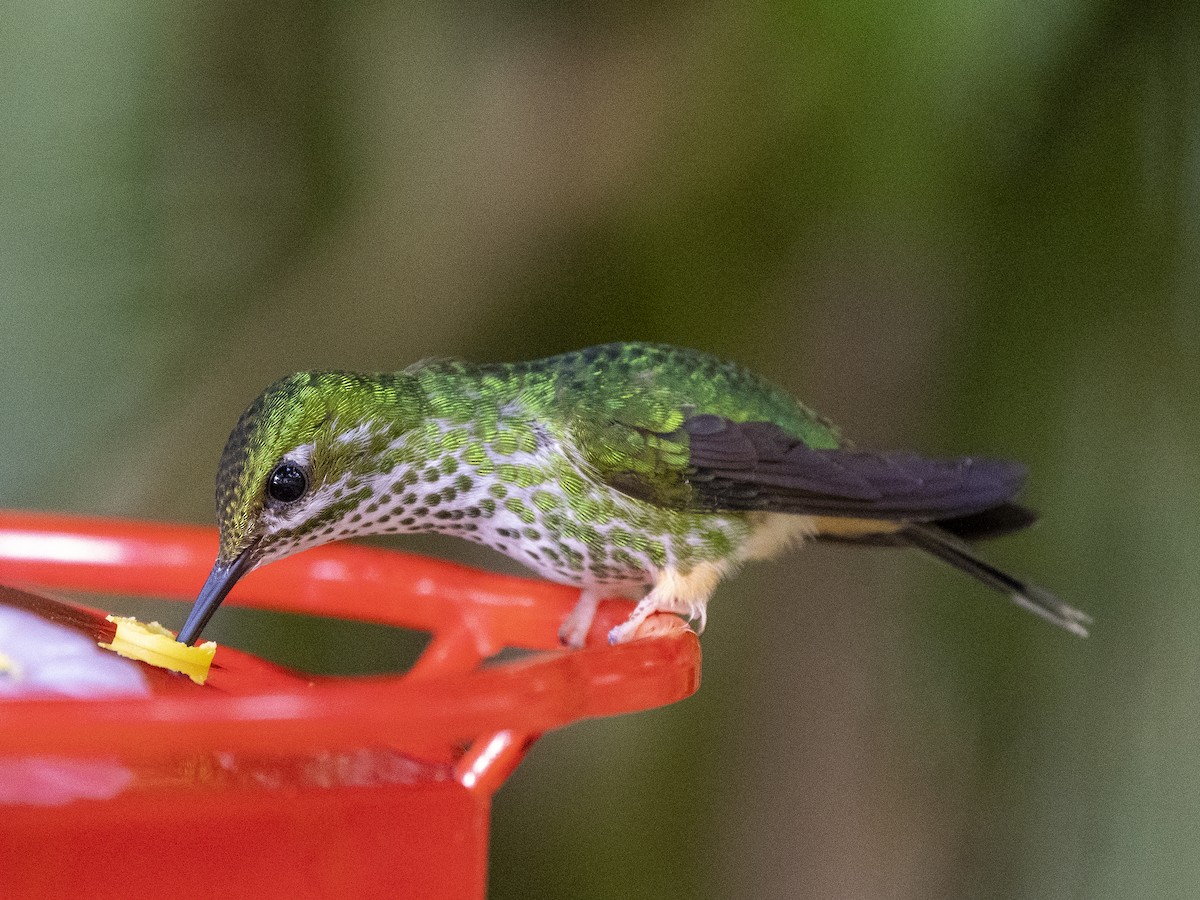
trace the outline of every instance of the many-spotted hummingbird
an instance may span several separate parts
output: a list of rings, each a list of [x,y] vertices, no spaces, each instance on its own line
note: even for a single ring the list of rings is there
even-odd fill
[[[705,623],[707,604],[718,583],[745,561],[766,558],[806,538],[870,545],[915,547],[968,573],[1027,609],[1081,637],[1091,620],[1038,586],[1019,580],[977,557],[972,542],[1019,530],[1034,521],[1034,514],[1014,501],[1025,473],[1017,463],[981,458],[933,459],[906,453],[875,453],[856,449],[826,420],[768,381],[736,365],[696,351],[642,343],[613,343],[532,362],[480,365],[441,359],[421,362],[395,374],[312,372],[290,375],[267,388],[241,416],[224,449],[217,474],[218,556],[178,638],[192,644],[236,581],[258,566],[333,540],[379,533],[443,532],[487,544],[550,579],[581,588],[580,599],[559,632],[564,644],[582,646],[601,596],[612,594],[640,598],[630,618],[609,633],[610,643],[630,640],[647,617],[661,610]]]

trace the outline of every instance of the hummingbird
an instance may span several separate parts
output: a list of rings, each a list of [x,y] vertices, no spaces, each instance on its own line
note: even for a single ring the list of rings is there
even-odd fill
[[[506,554],[548,579],[580,588],[579,599],[558,633],[565,646],[582,647],[601,597],[616,595],[638,600],[629,618],[608,633],[610,644],[631,640],[644,620],[658,611],[683,615],[702,631],[716,585],[747,561],[769,558],[807,539],[873,546],[913,547],[959,569],[1023,607],[1076,635],[1086,636],[1090,618],[1037,585],[1018,579],[979,558],[972,543],[1020,530],[1035,521],[1036,515],[1016,501],[1026,469],[1016,462],[976,457],[937,459],[906,452],[873,452],[856,448],[834,425],[779,387],[736,364],[699,351],[658,344],[629,342],[606,344],[534,361],[477,365],[454,359],[429,359],[395,373],[302,372],[274,382],[242,413],[221,454],[216,481],[219,554],[177,639],[192,644],[237,580],[258,567],[330,541],[373,534],[436,532],[458,535]]]

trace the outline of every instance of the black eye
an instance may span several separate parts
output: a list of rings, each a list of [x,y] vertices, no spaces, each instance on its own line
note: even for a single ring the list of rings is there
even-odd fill
[[[308,479],[303,469],[294,464],[285,462],[276,466],[269,476],[267,487],[267,492],[270,498],[282,503],[291,503],[302,497],[308,486]]]

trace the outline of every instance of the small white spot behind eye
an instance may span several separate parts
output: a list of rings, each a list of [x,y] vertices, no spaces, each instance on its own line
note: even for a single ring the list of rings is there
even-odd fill
[[[280,462],[289,462],[306,469],[310,464],[315,446],[312,442],[297,447],[283,456]]]
[[[336,439],[339,443],[366,443],[378,428],[377,423],[371,420],[368,420],[338,435]]]

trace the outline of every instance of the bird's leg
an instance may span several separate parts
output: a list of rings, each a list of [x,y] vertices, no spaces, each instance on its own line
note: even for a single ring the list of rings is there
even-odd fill
[[[627,621],[609,631],[609,644],[622,643],[632,639],[640,626],[650,615],[659,612],[668,612],[684,616],[690,620],[699,620],[698,632],[703,632],[706,622],[706,606],[716,586],[726,569],[722,564],[701,563],[684,575],[673,569],[664,570],[659,576],[654,586],[637,605]]]
[[[581,590],[578,601],[560,627],[558,634],[559,640],[563,645],[577,649],[584,646],[602,595],[597,589],[585,588]]]

